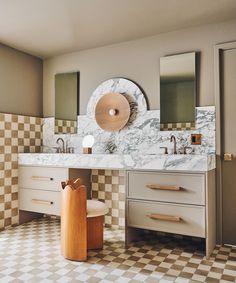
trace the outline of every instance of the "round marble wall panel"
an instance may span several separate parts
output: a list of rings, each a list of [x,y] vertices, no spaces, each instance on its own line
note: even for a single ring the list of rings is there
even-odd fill
[[[147,103],[144,94],[138,85],[131,81],[127,79],[121,78],[112,78],[101,83],[94,91],[91,96],[87,106],[87,115],[95,117],[95,109],[97,104],[101,97],[108,93],[119,93],[123,95],[128,101],[130,105],[131,112],[130,116],[130,120],[134,119],[140,114],[144,114],[147,110]]]

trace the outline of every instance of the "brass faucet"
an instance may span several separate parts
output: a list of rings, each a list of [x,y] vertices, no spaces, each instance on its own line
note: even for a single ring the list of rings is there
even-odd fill
[[[59,143],[61,140],[62,144],[62,153],[65,153],[66,152],[65,147],[65,142],[62,138],[58,138],[56,142],[59,146]]]
[[[177,154],[176,145],[176,139],[174,135],[171,135],[170,142],[173,142],[174,144],[174,154]]]

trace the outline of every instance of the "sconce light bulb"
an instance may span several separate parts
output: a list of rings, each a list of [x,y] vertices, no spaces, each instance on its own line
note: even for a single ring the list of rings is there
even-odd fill
[[[85,148],[92,148],[92,145],[93,147],[95,141],[94,136],[90,135],[88,135],[84,137],[82,142],[82,146]]]

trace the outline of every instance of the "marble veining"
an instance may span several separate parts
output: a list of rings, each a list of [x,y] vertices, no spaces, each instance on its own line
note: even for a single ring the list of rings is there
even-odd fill
[[[137,170],[160,170],[183,171],[203,172],[211,170],[215,168],[215,155],[182,155],[184,154],[172,155],[157,154],[153,155],[133,154],[124,154],[120,155],[116,154],[93,154],[89,155],[85,154],[59,154],[41,153],[37,154],[23,153],[18,155],[18,159],[19,165],[40,166],[66,167],[71,168],[107,169]]]
[[[167,146],[170,154],[173,149],[173,144],[170,143],[170,135],[175,135],[177,142],[177,148],[179,152],[183,151],[183,146],[190,146],[193,148],[194,154],[202,155],[215,154],[215,106],[209,106],[205,107],[196,107],[196,129],[187,131],[160,131],[160,111],[158,110],[147,111],[139,115],[130,126],[128,126],[118,132],[112,133],[102,130],[97,124],[94,118],[88,115],[82,115],[78,116],[78,129],[77,134],[60,135],[54,134],[54,118],[45,118],[43,126],[43,152],[55,152],[56,140],[59,137],[64,138],[69,144],[75,148],[75,153],[82,153],[82,140],[85,135],[92,134],[95,138],[95,143],[92,151],[97,154],[111,153],[116,154],[137,154],[141,152],[144,155],[164,153],[160,146]],[[192,133],[197,133],[202,134],[202,145],[191,146],[190,137]]]
[[[137,103],[137,116],[147,111],[147,105],[145,97],[143,92],[139,86],[130,80],[123,78],[112,78],[101,83],[94,91],[91,96],[87,106],[87,116],[90,116],[94,117],[95,109],[96,105],[98,101],[104,94],[112,92],[119,93],[123,94],[124,95],[129,99],[127,100]]]

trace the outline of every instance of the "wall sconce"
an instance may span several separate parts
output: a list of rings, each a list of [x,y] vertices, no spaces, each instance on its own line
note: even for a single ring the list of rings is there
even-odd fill
[[[92,152],[92,148],[94,144],[94,140],[95,141],[93,136],[92,135],[88,135],[84,137],[82,142],[83,150],[83,154],[91,154]]]

